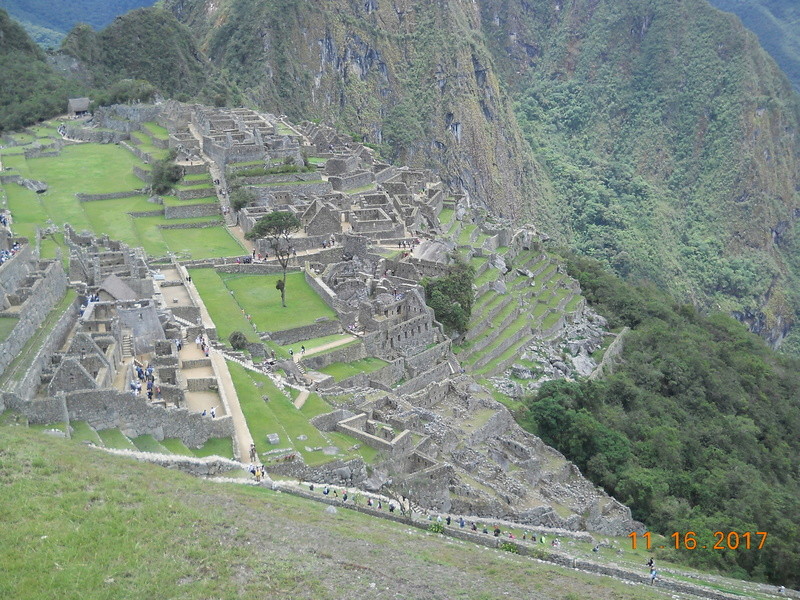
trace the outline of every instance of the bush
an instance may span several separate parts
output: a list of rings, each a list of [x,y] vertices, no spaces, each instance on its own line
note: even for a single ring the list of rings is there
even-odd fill
[[[239,188],[234,190],[230,197],[231,205],[234,211],[238,211],[245,207],[255,203],[255,195],[250,190],[243,188]]]
[[[228,340],[232,348],[236,350],[245,350],[248,341],[246,337],[242,332],[238,331],[234,331],[229,336]]]
[[[519,549],[515,543],[509,542],[503,542],[497,547],[501,550],[511,553],[515,554],[519,554]]]
[[[442,523],[438,522],[432,522],[428,528],[428,531],[432,533],[438,533],[440,534],[444,532],[444,526]]]
[[[156,194],[162,195],[167,193],[173,188],[176,183],[180,181],[183,175],[183,169],[174,163],[175,155],[173,150],[169,155],[162,160],[155,162],[152,169],[152,177],[151,190]]]
[[[433,279],[424,278],[421,282],[425,290],[427,303],[434,311],[436,320],[442,323],[448,331],[464,332],[467,328],[471,314],[474,294],[473,285],[475,273],[474,268],[458,258],[455,266],[450,275]]]

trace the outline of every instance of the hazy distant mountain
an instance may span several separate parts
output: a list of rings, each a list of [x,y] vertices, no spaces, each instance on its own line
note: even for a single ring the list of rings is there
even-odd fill
[[[792,82],[796,89],[800,90],[800,4],[795,0],[709,0],[712,4],[723,10],[732,12],[739,16],[745,25],[757,34],[762,45],[773,57]]]
[[[87,23],[97,30],[112,22],[114,18],[136,8],[153,5],[155,0],[81,0],[77,2],[70,2],[66,0],[0,0],[0,8],[6,9],[10,16],[19,21],[37,43],[47,46],[57,46],[69,30],[77,23]]]

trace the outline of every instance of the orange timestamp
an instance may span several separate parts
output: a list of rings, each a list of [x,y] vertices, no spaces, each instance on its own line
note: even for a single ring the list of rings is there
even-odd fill
[[[763,548],[768,536],[768,532],[729,532],[717,531],[713,532],[715,543],[711,545],[701,545],[697,539],[697,533],[693,531],[675,532],[669,536],[673,541],[671,546],[678,550],[683,549],[689,550],[702,549],[722,550],[753,549],[759,550]],[[627,536],[632,539],[632,549],[636,551],[639,537],[645,539],[647,551],[652,549],[651,532],[640,534],[633,532]],[[666,548],[666,545],[662,545],[658,548]]]

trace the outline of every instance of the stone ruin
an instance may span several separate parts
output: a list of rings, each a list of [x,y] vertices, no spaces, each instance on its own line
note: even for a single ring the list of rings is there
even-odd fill
[[[280,364],[286,370],[286,384],[320,392],[335,408],[311,421],[321,431],[340,431],[377,450],[379,459],[368,469],[360,460],[309,467],[295,454],[291,460],[268,464],[270,471],[321,482],[344,483],[405,495],[421,506],[441,511],[510,519],[529,524],[621,535],[640,529],[627,508],[594,487],[560,454],[518,426],[507,409],[469,374],[453,352],[453,343],[426,304],[421,279],[449,274],[454,250],[501,275],[479,286],[476,293],[505,295],[503,307],[513,302],[509,286],[525,285],[524,306],[511,308],[508,319],[521,319],[533,301],[534,280],[551,267],[508,267],[507,262],[541,247],[536,233],[478,215],[468,244],[446,237],[438,216],[448,207],[460,222],[469,218],[468,199],[450,192],[431,171],[396,167],[379,161],[372,151],[327,127],[307,122],[293,128],[279,118],[244,109],[217,109],[169,101],[159,106],[113,107],[96,116],[104,127],[128,133],[142,121],[156,121],[169,131],[168,145],[184,159],[207,160],[205,168],[219,174],[218,195],[224,209],[230,181],[252,190],[258,201],[232,215],[246,233],[260,217],[276,209],[295,213],[303,226],[291,243],[302,255],[290,259],[290,264],[335,312],[337,318],[283,331],[260,332],[261,338],[284,345],[337,333],[354,332],[359,343]],[[84,420],[97,428],[118,427],[127,433],[180,438],[194,447],[211,438],[234,434],[229,412],[212,421],[186,407],[190,394],[222,389],[218,378],[227,376],[205,358],[184,359],[175,351],[174,339],[215,338],[215,330],[192,286],[187,285],[185,266],[173,261],[158,278],[142,253],[112,240],[65,231],[72,258],[69,277],[81,295],[43,347],[21,385],[3,394],[4,405],[24,411],[33,422]],[[545,327],[541,320],[521,329],[508,345],[483,343],[476,365],[493,367],[496,377],[512,367],[516,355],[504,360],[504,353],[529,348],[540,340],[557,341],[567,331],[580,329],[586,303],[575,303],[576,283],[559,275],[563,299],[548,312],[573,305],[572,312]],[[163,400],[151,403],[126,391],[135,362],[145,356],[161,384]],[[384,360],[383,367],[338,381],[318,370],[334,362],[350,362],[368,357]],[[270,258],[249,264],[203,263],[228,272],[275,273],[274,253],[267,240],[256,241],[256,254]],[[326,161],[314,171],[269,173],[276,164],[302,165],[309,154]],[[59,268],[36,263],[36,274]],[[21,276],[1,285],[20,287]],[[248,165],[255,165],[266,174],[251,174]],[[65,276],[52,289],[66,287]],[[209,377],[192,373],[212,369]]]

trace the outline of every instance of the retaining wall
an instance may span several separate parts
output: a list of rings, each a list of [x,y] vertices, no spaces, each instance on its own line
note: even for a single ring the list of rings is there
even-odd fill
[[[173,219],[197,217],[209,216],[221,214],[220,204],[214,203],[193,204],[166,206],[164,208],[164,215],[165,219]]]
[[[269,339],[280,345],[285,345],[292,344],[309,339],[342,333],[341,324],[336,320],[323,320],[312,324],[291,329],[269,333]]]
[[[234,431],[232,419],[228,416],[212,419],[182,408],[176,409],[167,409],[161,406],[148,403],[144,397],[136,397],[131,394],[110,390],[93,390],[75,392],[66,396],[66,403],[70,419],[86,421],[97,430],[117,428],[130,437],[148,434],[160,441],[166,438],[178,438],[191,448],[201,447],[210,438],[232,437]]]

